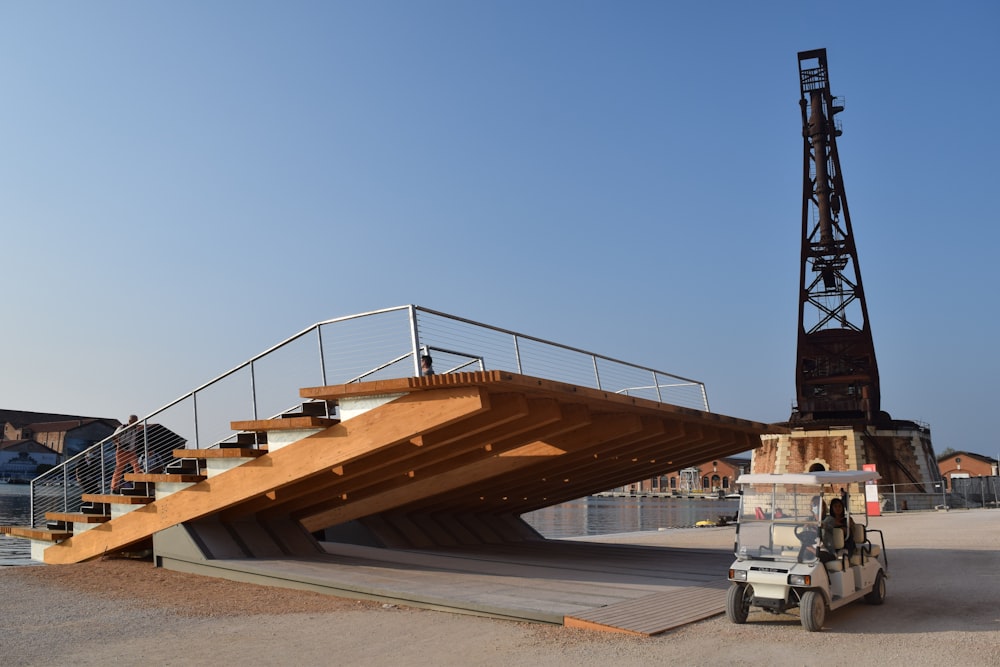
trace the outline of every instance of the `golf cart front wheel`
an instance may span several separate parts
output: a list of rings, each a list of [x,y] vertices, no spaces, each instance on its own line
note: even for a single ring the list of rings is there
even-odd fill
[[[815,632],[821,630],[825,620],[826,610],[826,603],[822,594],[816,591],[808,591],[803,594],[800,603],[800,613],[801,623],[805,630],[811,632]]]
[[[747,621],[750,605],[753,595],[753,587],[747,584],[733,583],[727,592],[726,609],[727,616],[732,623],[739,624],[743,624]]]
[[[874,605],[880,605],[884,602],[886,595],[886,585],[884,573],[880,570],[877,574],[872,590],[864,596],[864,600],[867,604]]]

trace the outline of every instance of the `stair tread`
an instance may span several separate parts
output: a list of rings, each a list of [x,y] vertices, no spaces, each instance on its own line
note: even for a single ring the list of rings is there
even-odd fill
[[[110,516],[102,514],[72,513],[54,512],[45,512],[45,518],[49,520],[77,523],[102,523],[110,520]]]
[[[72,531],[60,530],[55,530],[36,528],[28,526],[2,526],[2,533],[10,536],[36,540],[58,542],[69,538],[73,536]]]
[[[173,450],[174,457],[179,459],[188,458],[253,458],[261,456],[268,452],[257,449],[243,448],[219,448],[217,449],[193,449]]]
[[[148,504],[154,501],[154,497],[144,496],[137,496],[117,494],[84,494],[81,498],[83,501],[88,502],[114,504]]]
[[[199,482],[208,478],[205,475],[195,474],[159,473],[126,473],[125,476],[126,481],[145,483],[168,482]]]
[[[339,423],[339,419],[308,415],[285,417],[272,419],[235,421],[231,422],[231,429],[238,431],[254,431],[291,430],[317,428],[327,428]]]

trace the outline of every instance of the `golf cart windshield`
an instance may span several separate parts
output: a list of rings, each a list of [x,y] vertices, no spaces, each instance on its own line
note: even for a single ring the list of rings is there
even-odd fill
[[[813,562],[819,557],[821,532],[820,527],[829,500],[839,495],[838,490],[852,483],[863,483],[879,479],[878,473],[865,471],[821,472],[793,474],[752,474],[740,476],[737,480],[741,493],[736,549],[736,556],[741,559],[756,559],[793,562]]]
[[[740,510],[740,523],[737,538],[737,557],[796,562],[813,562],[819,557],[817,547],[821,514],[820,509],[821,487],[809,485],[790,485],[765,484],[744,486]]]

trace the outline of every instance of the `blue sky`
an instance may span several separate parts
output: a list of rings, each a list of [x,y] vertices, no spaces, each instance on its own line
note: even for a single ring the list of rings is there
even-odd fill
[[[0,407],[118,417],[147,413],[317,320],[412,303],[705,381],[713,411],[759,421],[785,421],[794,398],[802,159],[796,52],[826,47],[833,92],[847,101],[839,147],[881,374],[883,407],[897,418],[930,422],[936,446],[998,454],[993,418],[998,373],[995,255],[1000,241],[995,211],[999,56],[995,45],[1000,6],[990,2],[924,3],[679,2],[429,1],[419,2],[45,2],[0,4],[0,224],[3,230],[4,315]]]

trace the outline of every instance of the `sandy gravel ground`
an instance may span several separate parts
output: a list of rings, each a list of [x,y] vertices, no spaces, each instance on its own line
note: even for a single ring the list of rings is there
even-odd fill
[[[67,566],[8,567],[0,570],[0,664],[5,665],[320,665],[555,665],[559,666],[664,664],[693,665],[797,665],[859,664],[886,665],[1000,665],[1000,509],[899,514],[873,519],[873,526],[885,530],[890,572],[888,600],[879,608],[858,603],[828,614],[822,633],[805,633],[796,613],[778,616],[755,612],[746,626],[731,625],[723,615],[648,639],[434,612],[221,580],[157,569],[144,562],[110,560]],[[612,542],[732,548],[733,528],[710,528],[626,534],[601,538]]]

